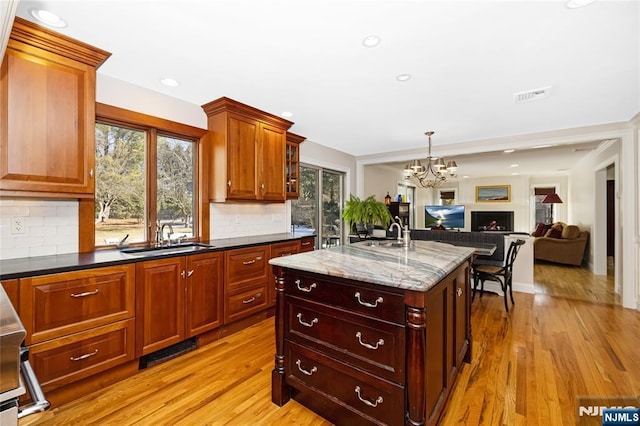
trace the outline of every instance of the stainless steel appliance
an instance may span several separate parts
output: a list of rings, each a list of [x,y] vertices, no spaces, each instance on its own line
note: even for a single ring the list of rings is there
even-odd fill
[[[13,426],[18,424],[18,418],[49,408],[49,402],[46,400],[28,360],[28,348],[21,346],[27,334],[2,286],[0,284],[0,426]],[[33,402],[29,406],[19,407],[19,397],[25,393],[25,388],[23,384],[23,379]]]

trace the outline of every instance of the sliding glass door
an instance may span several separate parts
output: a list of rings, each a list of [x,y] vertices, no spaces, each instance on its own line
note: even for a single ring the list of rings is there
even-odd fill
[[[315,232],[317,236],[316,241],[316,248],[325,248],[342,244],[343,224],[341,213],[343,202],[344,173],[317,167],[301,165],[300,170],[300,195],[298,199],[292,201],[292,227],[295,232]]]

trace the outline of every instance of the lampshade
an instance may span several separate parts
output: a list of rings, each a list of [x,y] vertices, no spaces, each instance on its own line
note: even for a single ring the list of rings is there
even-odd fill
[[[551,193],[551,194],[546,195],[542,202],[543,203],[563,203],[559,196],[555,193]]]

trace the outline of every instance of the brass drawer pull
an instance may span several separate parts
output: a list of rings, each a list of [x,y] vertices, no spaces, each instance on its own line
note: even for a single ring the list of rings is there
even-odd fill
[[[379,339],[374,346],[370,344],[366,343],[361,340],[362,334],[360,331],[356,332],[356,337],[357,337],[360,344],[365,347],[369,349],[377,350],[380,346],[384,345],[384,341],[383,339]]]
[[[307,246],[311,244],[311,242],[307,242],[309,241],[305,242],[302,242],[303,247],[304,246]]]
[[[365,302],[361,300],[361,295],[358,291],[354,295],[358,302],[358,303],[362,305],[362,306],[374,308],[378,306],[378,303],[382,303],[383,301],[383,297],[378,297],[374,302],[374,303]]]
[[[250,298],[242,301],[243,304],[249,304],[255,301],[256,299],[256,297],[254,296]]]
[[[304,374],[310,376],[317,372],[317,367],[312,367],[312,369],[308,371],[306,370],[301,367],[301,361],[299,358],[296,362],[296,364],[299,370]]]
[[[255,263],[256,261],[256,259],[254,259],[250,261],[244,261],[242,262],[244,266],[245,265],[250,265]]]
[[[302,313],[298,313],[297,316],[299,323],[304,326],[309,327],[314,327],[312,326],[318,323],[318,318],[315,318],[309,323],[302,320]]]
[[[87,353],[78,357],[70,357],[70,360],[73,361],[80,361],[96,355],[97,355],[98,351],[98,349],[97,349],[90,353]]]
[[[456,292],[457,296],[461,296],[463,292],[464,291],[460,288],[457,288]]]
[[[76,298],[80,298],[89,296],[94,295],[99,293],[99,289],[95,289],[97,290],[87,292],[79,293],[74,293],[70,294],[71,297]]]
[[[378,398],[373,402],[370,401],[366,399],[361,396],[361,390],[359,386],[355,386],[355,392],[357,395],[359,400],[371,407],[377,407],[379,403],[383,403],[383,398],[382,396],[378,396]]]
[[[315,282],[313,283],[308,287],[302,287],[301,285],[301,281],[300,279],[296,279],[295,282],[296,285],[299,290],[307,293],[312,291],[313,289],[317,287],[317,285]]]

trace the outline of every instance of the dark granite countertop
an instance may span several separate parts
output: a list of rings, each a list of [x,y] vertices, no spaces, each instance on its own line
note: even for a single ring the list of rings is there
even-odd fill
[[[102,250],[86,253],[76,253],[0,260],[0,280],[4,280],[79,270],[108,266],[132,263],[160,258],[182,256],[195,253],[155,253],[142,255],[128,254],[116,249]],[[312,235],[299,233],[282,233],[252,236],[205,241],[201,242],[212,246],[212,248],[198,253],[205,253],[295,240]]]

